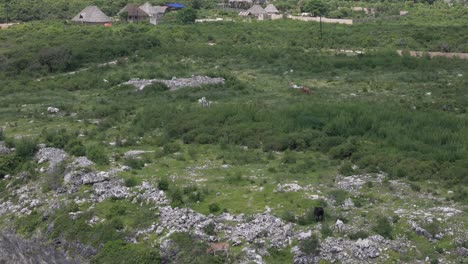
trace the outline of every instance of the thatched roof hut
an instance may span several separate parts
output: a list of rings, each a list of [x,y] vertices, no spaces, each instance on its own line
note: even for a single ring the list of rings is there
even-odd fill
[[[112,21],[112,19],[106,15],[96,6],[89,6],[84,9],[72,19],[72,21],[77,22],[91,24],[101,24],[108,23]]]
[[[248,8],[247,12],[252,15],[257,15],[266,14],[267,12],[259,5],[253,5],[249,10]]]
[[[120,10],[118,14],[120,15],[125,14],[127,15],[127,21],[131,22],[135,22],[142,21],[148,19],[149,15],[148,13],[147,13],[138,6],[136,5],[131,4],[127,4],[125,7]]]
[[[265,11],[269,14],[278,14],[279,12],[279,10],[272,4],[268,4],[266,8],[265,7]]]

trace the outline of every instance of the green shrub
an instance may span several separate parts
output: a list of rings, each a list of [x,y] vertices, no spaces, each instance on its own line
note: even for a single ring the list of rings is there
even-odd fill
[[[302,252],[309,255],[315,255],[319,254],[320,250],[320,244],[318,238],[314,236],[311,236],[311,237],[304,240],[300,242],[299,246]]]
[[[168,143],[163,146],[163,153],[167,155],[168,154],[176,153],[181,151],[181,146],[179,144],[175,143]]]
[[[360,230],[358,231],[357,231],[353,233],[351,233],[348,235],[351,240],[365,239],[366,238],[369,236],[369,233],[365,232],[367,231]]]
[[[169,89],[169,87],[163,83],[158,82],[147,86],[146,85],[142,92],[145,96],[153,94],[162,92],[170,90]]]
[[[339,189],[337,189],[329,192],[328,194],[333,197],[333,198],[336,202],[338,206],[339,205],[343,204],[345,200],[349,197],[349,193],[347,191]]]
[[[77,156],[85,156],[86,154],[86,148],[80,140],[75,140],[77,139],[69,141],[65,147],[65,150],[72,155]]]
[[[145,164],[145,163],[141,158],[129,157],[124,160],[124,164],[127,166],[131,167],[132,169],[139,170],[143,168]]]
[[[197,12],[195,9],[189,8],[185,8],[183,9],[178,11],[177,14],[177,20],[183,24],[190,24],[194,23],[197,18]]]
[[[216,213],[217,212],[221,209],[217,203],[212,203],[207,207],[209,207],[209,211],[212,213]]]
[[[167,191],[169,188],[169,182],[167,178],[161,178],[158,183],[158,189],[165,191]]]
[[[283,156],[282,162],[285,164],[295,164],[297,162],[297,158],[295,153],[287,151],[287,152],[284,153],[284,158]]]
[[[376,222],[372,228],[373,231],[378,234],[388,239],[392,239],[393,238],[392,231],[393,233],[393,228],[391,223],[388,219],[388,218],[383,216],[379,216],[376,218]]]
[[[126,187],[131,187],[129,188],[136,186],[137,184],[137,180],[133,177],[129,177],[131,178],[126,178],[125,181],[125,183],[124,183]]]
[[[330,226],[324,223],[323,223],[321,227],[321,234],[323,239],[325,238],[333,235],[333,231],[330,227]]]
[[[282,219],[288,222],[295,223],[296,221],[296,216],[294,212],[290,211],[284,211],[282,215]]]
[[[212,236],[216,235],[215,229],[215,225],[214,222],[211,222],[203,228],[204,231],[207,235]]]
[[[4,177],[6,175],[13,174],[20,165],[20,159],[18,159],[15,155],[9,154],[11,155],[0,155],[0,179]]]
[[[92,161],[99,165],[105,165],[109,164],[109,161],[107,156],[102,146],[98,145],[91,145],[86,148],[86,156]]]
[[[48,170],[45,176],[43,188],[43,192],[47,192],[51,190],[56,190],[62,186],[66,167],[64,162],[61,163],[56,165]]]
[[[304,215],[298,218],[298,224],[303,225],[307,225],[311,224],[315,222],[314,207],[312,207],[307,209]]]
[[[23,137],[15,141],[15,151],[17,156],[23,158],[28,158],[33,157],[37,149],[37,142],[35,138],[25,137]]]
[[[0,141],[3,141],[5,139],[5,135],[3,130],[4,129],[0,128]]]

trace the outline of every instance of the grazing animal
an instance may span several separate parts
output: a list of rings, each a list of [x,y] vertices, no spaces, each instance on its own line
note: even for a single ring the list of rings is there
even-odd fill
[[[311,92],[310,88],[304,86],[301,88],[301,92],[304,94],[306,94],[310,95],[311,93]]]
[[[220,251],[224,252],[226,256],[228,256],[229,248],[229,244],[227,243],[211,243],[210,247],[207,249],[207,253],[211,254],[216,255],[216,253]]]
[[[324,215],[324,211],[323,207],[315,207],[314,209],[314,213],[315,221],[323,221]]]
[[[335,224],[335,228],[338,230],[339,234],[340,232],[341,234],[344,229],[344,225],[343,221],[342,221],[339,219],[338,218]]]

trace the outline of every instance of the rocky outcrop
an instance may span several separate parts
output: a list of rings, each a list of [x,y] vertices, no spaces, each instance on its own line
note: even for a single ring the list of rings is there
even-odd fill
[[[11,153],[11,150],[7,147],[6,146],[5,142],[0,142],[0,155],[7,155]]]
[[[132,79],[122,84],[127,85],[131,85],[135,86],[139,90],[143,90],[145,87],[154,83],[162,83],[166,85],[170,90],[176,90],[180,88],[189,87],[198,87],[203,85],[216,84],[224,84],[225,80],[222,78],[213,78],[206,76],[202,76],[194,75],[190,78],[177,78],[175,77],[170,80],[153,79],[149,80],[137,79]]]
[[[95,183],[93,186],[94,193],[90,198],[95,201],[97,202],[101,202],[106,199],[111,198],[119,198],[117,199],[129,198],[130,195],[129,188],[124,186],[123,185],[121,180],[113,179],[108,181]]]
[[[308,263],[318,263],[321,259],[332,263],[363,263],[368,262],[378,257],[388,258],[387,251],[392,250],[403,254],[410,246],[408,243],[397,240],[388,240],[379,235],[375,235],[364,239],[359,239],[355,241],[342,238],[327,237],[320,245],[320,253],[313,255],[308,255],[301,251],[299,247],[293,247],[291,251],[294,255],[293,263],[301,264]]]
[[[135,197],[132,202],[135,203],[139,201],[143,201],[147,204],[154,204],[158,206],[164,205],[168,205],[170,202],[164,192],[164,191],[158,189],[149,184],[148,182],[144,181],[141,185],[136,187],[137,191],[135,195]]]
[[[67,158],[68,158],[68,154],[63,150],[55,148],[49,148],[45,147],[47,148],[42,148],[37,152],[36,156],[36,160],[37,160],[39,164],[46,162],[49,162],[49,170],[50,170],[55,167],[61,163]]]
[[[370,174],[360,175],[354,175],[345,177],[343,176],[337,176],[336,180],[336,184],[338,188],[343,189],[350,192],[356,192],[360,190],[364,185],[366,182],[381,183],[385,177],[385,174],[381,173],[379,173],[374,176]]]

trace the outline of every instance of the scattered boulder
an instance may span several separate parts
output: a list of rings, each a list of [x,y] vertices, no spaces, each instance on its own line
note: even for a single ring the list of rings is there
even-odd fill
[[[51,114],[55,114],[61,111],[59,110],[61,109],[54,107],[48,107],[47,110],[47,112]]]
[[[85,157],[75,157],[72,162],[69,164],[69,168],[73,169],[86,168],[87,168],[94,165],[95,163],[91,161]]]
[[[65,160],[67,157],[68,159],[68,154],[63,150],[56,148],[40,148],[36,155],[36,159],[38,162],[40,164],[48,161],[49,163],[49,170],[55,167]]]
[[[122,180],[113,179],[108,181],[100,182],[93,184],[93,187],[95,196],[90,197],[93,198],[98,202],[102,202],[104,200],[108,198],[128,198],[130,194],[129,192],[129,188],[122,185]]]
[[[11,150],[7,147],[6,146],[5,142],[0,142],[0,155],[7,155],[11,153]]]

